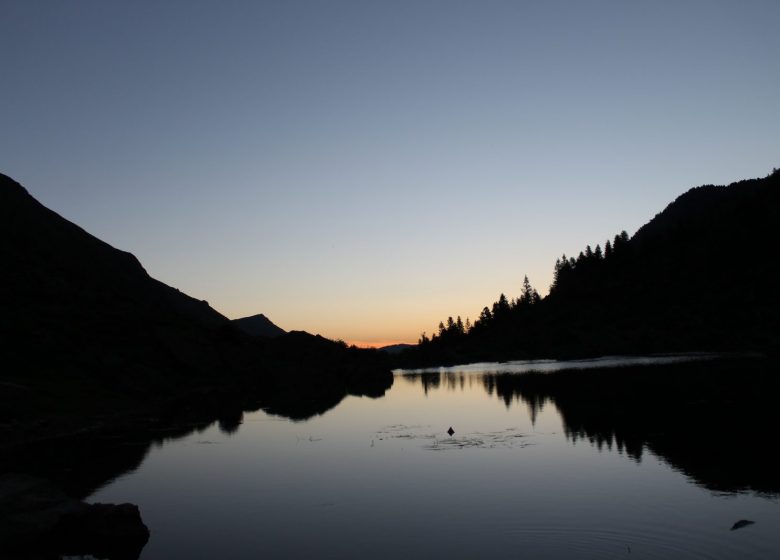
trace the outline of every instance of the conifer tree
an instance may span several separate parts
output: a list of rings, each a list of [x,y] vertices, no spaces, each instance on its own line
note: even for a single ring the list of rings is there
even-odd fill
[[[493,317],[497,319],[505,317],[507,313],[510,309],[510,306],[505,294],[501,293],[498,301],[493,304]]]
[[[535,301],[536,298],[534,296],[535,291],[526,275],[524,277],[522,289],[521,294],[519,298],[519,305],[524,306],[532,305]]]

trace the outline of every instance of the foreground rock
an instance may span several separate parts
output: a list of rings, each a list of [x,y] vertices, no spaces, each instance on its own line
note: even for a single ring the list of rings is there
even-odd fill
[[[71,498],[48,481],[27,475],[15,474],[0,475],[0,554],[4,558],[56,558],[63,554],[76,555],[88,555],[115,560],[133,560],[138,558],[149,537],[149,531],[142,521],[138,507],[132,504],[87,504]]]

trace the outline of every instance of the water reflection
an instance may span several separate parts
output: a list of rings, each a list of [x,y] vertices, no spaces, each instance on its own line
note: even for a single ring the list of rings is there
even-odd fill
[[[520,360],[504,362],[482,362],[452,366],[402,370],[397,370],[405,375],[424,374],[488,374],[509,373],[554,372],[568,370],[598,369],[644,365],[650,365],[657,366],[684,363],[697,362],[719,359],[728,356],[723,354],[703,352],[692,353],[645,356],[609,356],[565,361],[548,359],[534,360]]]
[[[198,557],[249,558],[335,557],[344,558],[514,557],[519,541],[525,557],[566,558],[623,558],[629,553],[646,558],[775,557],[780,545],[771,527],[780,514],[770,501],[747,494],[722,499],[717,493],[701,490],[667,467],[683,472],[700,486],[720,492],[755,491],[778,495],[777,463],[772,454],[778,415],[774,408],[778,385],[774,363],[760,360],[721,360],[703,362],[520,374],[500,373],[494,363],[482,371],[454,369],[398,376],[384,399],[316,397],[290,389],[291,402],[279,399],[255,413],[225,407],[198,420],[183,418],[178,428],[156,433],[129,431],[96,441],[72,442],[17,464],[81,488],[93,488],[122,473],[128,473],[91,496],[91,501],[137,502],[153,535],[140,558]],[[728,529],[743,519],[757,522],[733,532]]]
[[[237,432],[243,422],[244,411],[238,410],[223,414],[218,420],[218,425],[221,432],[227,435],[231,435]]]
[[[524,557],[533,558],[660,558],[777,557],[780,545],[774,528],[780,520],[777,504],[752,493],[724,497],[701,487],[777,491],[774,472],[731,466],[717,456],[717,449],[732,451],[748,465],[771,461],[771,413],[757,445],[724,432],[724,424],[757,425],[758,411],[771,411],[774,372],[766,362],[710,362],[523,375],[450,370],[398,377],[383,399],[348,397],[326,413],[291,422],[268,410],[229,416],[196,434],[152,448],[140,468],[91,496],[92,501],[137,502],[153,534],[140,558],[328,558]],[[716,477],[705,468],[708,462],[722,473]],[[686,419],[685,408],[695,408],[694,420]],[[756,522],[730,531],[742,519]],[[695,486],[668,465],[698,481]]]
[[[483,364],[402,374],[407,382],[420,385],[426,395],[435,390],[462,391],[476,382],[507,408],[521,405],[526,407],[532,424],[547,405],[553,405],[562,418],[566,438],[573,443],[585,440],[600,450],[617,450],[639,463],[647,450],[688,476],[696,483],[716,492],[735,492],[752,491],[773,495],[780,493],[780,462],[775,458],[774,443],[780,417],[775,403],[779,388],[777,363],[763,359],[727,358],[713,360],[667,357],[662,365],[640,365],[648,362],[634,360],[621,367],[611,358],[609,368],[582,369],[545,361],[543,371],[535,371],[531,362],[510,364],[511,373],[501,371],[502,364]]]
[[[327,376],[313,379],[291,379],[285,383],[269,388],[261,401],[248,395],[248,399],[206,396],[202,402],[188,402],[181,406],[171,406],[163,418],[130,418],[126,425],[65,437],[19,444],[0,455],[0,473],[21,473],[49,482],[69,496],[81,500],[123,476],[136,471],[154,450],[194,433],[202,433],[215,423],[222,435],[235,436],[244,422],[244,415],[262,409],[269,413],[297,422],[301,422],[323,414],[335,407],[348,396],[364,396],[372,399],[382,397],[395,380],[388,372],[388,376],[367,376],[363,379],[350,378],[347,385],[340,378],[335,381]],[[74,551],[89,558],[93,555],[120,560],[132,560],[138,557],[142,550],[123,548],[121,543],[114,549],[94,548],[94,543],[87,543]],[[44,542],[35,544],[32,550],[14,548],[13,553],[25,558],[61,558],[61,543],[52,544]],[[4,494],[0,499],[0,558],[7,552],[3,538]]]
[[[323,414],[335,407],[349,395],[364,396],[374,399],[382,397],[393,384],[393,376],[379,379],[371,378],[349,387],[324,381],[306,384],[291,382],[276,388],[261,400],[214,402],[210,401],[181,408],[172,407],[165,418],[138,418],[136,423],[102,432],[97,431],[71,437],[32,442],[14,447],[11,452],[0,455],[0,472],[21,472],[49,480],[75,498],[82,499],[113,479],[138,468],[152,448],[206,429],[216,421],[220,431],[227,435],[235,435],[242,425],[245,413],[262,409],[271,414],[295,421],[304,421]]]

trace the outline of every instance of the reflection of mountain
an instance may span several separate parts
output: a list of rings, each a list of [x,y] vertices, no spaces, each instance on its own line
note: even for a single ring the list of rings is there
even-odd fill
[[[69,495],[79,499],[85,498],[110,481],[139,467],[153,445],[188,435],[196,430],[202,430],[216,421],[222,433],[233,434],[240,428],[245,410],[255,410],[260,406],[269,413],[300,420],[324,413],[335,406],[348,394],[366,395],[375,398],[383,395],[392,383],[392,377],[362,376],[355,372],[358,380],[336,383],[332,379],[318,377],[319,381],[312,385],[306,383],[304,377],[297,383],[287,383],[274,387],[268,387],[263,397],[253,405],[244,404],[238,399],[218,401],[216,405],[205,394],[199,403],[189,399],[186,408],[163,413],[152,422],[127,422],[123,425],[112,424],[101,430],[94,429],[84,433],[52,438],[45,441],[20,442],[4,447],[0,459],[0,473],[24,473],[51,481]],[[58,548],[56,544],[44,539],[38,542],[5,543],[25,550],[24,558],[37,558],[37,546]],[[4,496],[0,496],[0,515],[17,513],[5,509]],[[126,558],[136,558],[131,554]]]
[[[114,425],[104,430],[53,438],[46,441],[21,442],[6,448],[0,456],[0,472],[23,472],[50,480],[70,495],[83,499],[111,480],[140,466],[152,445],[186,436],[196,430],[202,430],[216,421],[222,433],[232,434],[239,430],[245,413],[261,408],[269,413],[295,420],[303,420],[323,414],[337,405],[349,394],[362,395],[373,398],[382,397],[392,384],[392,379],[370,377],[352,384],[335,384],[324,381],[312,387],[304,386],[304,382],[280,385],[276,390],[251,404],[243,404],[238,400],[220,403],[219,407],[209,406],[207,397],[200,403],[192,402],[186,410],[174,411],[153,423]]]
[[[368,396],[375,398],[383,396],[393,383],[393,376],[385,367],[380,353],[352,347],[301,331],[293,331],[274,339],[267,349],[268,360],[275,364],[275,374],[267,389],[268,397],[263,399],[263,408],[268,412],[301,421],[336,406],[347,394]],[[307,375],[301,375],[301,368],[306,368]]]
[[[561,416],[567,436],[573,441],[585,439],[601,448],[617,449],[639,462],[645,448],[712,491],[735,492],[749,490],[774,494],[780,493],[780,462],[776,457],[774,446],[780,414],[776,401],[780,390],[780,379],[777,362],[758,359],[725,359],[718,361],[683,363],[660,366],[639,366],[603,369],[562,371],[553,373],[493,374],[479,376],[485,390],[498,398],[508,407],[520,402],[528,405],[532,418],[548,403],[554,404]],[[436,373],[408,377],[419,380],[425,391],[438,387],[456,388],[473,376],[453,373]]]

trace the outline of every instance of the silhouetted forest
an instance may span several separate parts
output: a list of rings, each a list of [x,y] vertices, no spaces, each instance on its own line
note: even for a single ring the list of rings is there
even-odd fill
[[[542,299],[526,277],[517,298],[510,299],[502,293],[496,302],[484,308],[475,322],[449,317],[432,336],[421,335],[418,346],[405,352],[398,362],[404,365],[446,364],[541,357],[592,356],[619,353],[643,353],[706,350],[757,350],[775,352],[780,342],[780,302],[777,249],[780,238],[780,171],[776,170],[765,178],[741,181],[725,187],[709,185],[688,190],[631,237],[623,231],[593,248],[589,245],[576,256],[563,255],[555,262],[554,279],[547,296]]]

